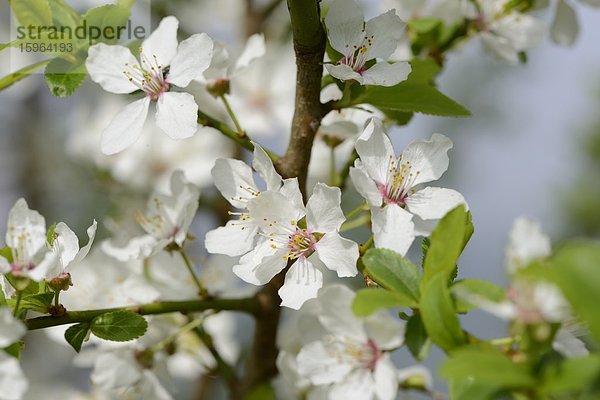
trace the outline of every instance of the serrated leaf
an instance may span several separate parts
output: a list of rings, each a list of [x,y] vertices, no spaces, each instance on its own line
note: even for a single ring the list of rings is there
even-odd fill
[[[133,340],[141,336],[146,332],[148,324],[146,320],[140,315],[130,311],[117,311],[105,313],[92,320],[90,327],[93,334],[100,338],[107,340],[120,342]]]
[[[421,316],[418,313],[409,318],[406,324],[405,337],[405,342],[409,350],[415,359],[422,361],[428,357],[431,347],[431,341],[428,336],[427,332],[422,322]]]
[[[24,297],[23,297],[20,304],[20,308],[33,310],[42,313],[48,313],[49,306],[51,305],[54,298],[54,293],[41,293]]]
[[[406,297],[400,293],[378,288],[366,288],[360,290],[357,292],[352,304],[352,309],[355,315],[362,317],[367,316],[381,309],[404,307],[410,307],[410,304],[415,304],[414,300]]]
[[[90,327],[90,323],[78,323],[78,324],[71,326],[65,331],[64,335],[65,339],[73,348],[78,354],[81,349],[83,342],[89,337]]]
[[[416,307],[419,300],[419,287],[420,275],[417,267],[411,261],[399,254],[389,249],[369,249],[362,258],[367,275],[381,286],[387,289],[394,291],[403,295],[411,304],[406,305],[410,307]]]
[[[455,295],[457,312],[464,313],[478,308],[478,305],[470,303],[465,297],[472,296],[479,297],[494,302],[499,302],[503,300],[505,296],[505,289],[489,281],[480,279],[466,279],[455,283],[451,288],[452,293]],[[465,296],[466,293],[469,296]]]
[[[421,282],[421,291],[425,287],[430,280],[436,275],[441,274],[448,280],[456,265],[459,257],[465,245],[465,238],[467,235],[469,220],[464,205],[460,205],[448,213],[445,217],[441,219],[437,226],[432,233],[430,238],[430,242],[423,265],[423,278]]]
[[[480,385],[487,385],[491,387],[514,388],[527,388],[536,386],[536,381],[524,365],[514,363],[506,356],[496,350],[471,347],[464,348],[455,350],[443,364],[440,369],[440,374],[447,379],[462,380],[471,378]]]
[[[566,245],[557,251],[552,260],[552,266],[551,271],[555,282],[560,288],[578,316],[586,322],[593,337],[600,343],[600,314],[597,309],[600,302],[600,246],[593,242],[574,242]]]
[[[352,100],[354,104],[370,104],[378,108],[384,112],[388,111],[401,112],[414,112],[432,115],[443,116],[468,116],[472,114],[463,106],[443,94],[436,88],[428,84],[406,81],[392,87],[372,86],[367,87],[363,94]]]
[[[25,26],[31,25],[35,27],[48,27],[52,26],[52,15],[48,1],[49,0],[10,0],[9,3],[20,25]]]
[[[67,97],[73,94],[82,84],[85,80],[87,76],[85,65],[83,62],[77,65],[74,65],[60,58],[56,58],[47,65],[45,72],[45,82],[51,94],[57,97]]]
[[[465,343],[465,336],[463,332],[454,307],[447,285],[447,278],[442,274],[438,274],[428,282],[421,294],[420,308],[421,316],[424,325],[429,336],[434,343],[447,352]]]

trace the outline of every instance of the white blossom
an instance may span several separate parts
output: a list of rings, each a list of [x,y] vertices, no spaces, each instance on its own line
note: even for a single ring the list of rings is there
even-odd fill
[[[29,384],[21,368],[17,359],[7,354],[3,351],[0,351],[0,397],[4,400],[18,400],[22,399],[29,386]]]

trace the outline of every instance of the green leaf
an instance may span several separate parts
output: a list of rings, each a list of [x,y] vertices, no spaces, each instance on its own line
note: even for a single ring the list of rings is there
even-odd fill
[[[27,77],[39,69],[46,66],[51,60],[46,60],[27,66],[19,70],[0,79],[0,91],[5,89],[10,86],[22,79]]]
[[[148,324],[146,320],[140,315],[130,311],[115,311],[102,314],[92,320],[90,328],[93,334],[100,338],[107,340],[120,342],[133,340],[141,336],[146,332]]]
[[[409,350],[415,359],[422,361],[428,357],[431,347],[431,341],[428,336],[426,329],[419,314],[415,314],[409,318],[406,324],[405,337],[405,342]]]
[[[48,310],[54,298],[54,293],[42,293],[23,297],[20,304],[20,308],[33,310],[42,313],[48,313]]]
[[[428,58],[429,59],[418,60],[414,60],[410,61],[411,68],[411,72],[407,80],[407,83],[416,84],[432,84],[437,76],[441,70],[441,66],[432,59]]]
[[[244,400],[275,400],[277,399],[275,391],[271,385],[266,383],[263,383],[255,388],[248,394],[244,398]]]
[[[13,357],[17,359],[20,359],[21,353],[25,345],[25,341],[18,341],[5,348],[4,347],[4,352]]]
[[[465,236],[467,235],[468,215],[463,204],[448,213],[445,217],[441,219],[438,225],[432,233],[430,239],[430,244],[423,265],[423,278],[421,282],[421,291],[432,278],[438,274],[442,274],[447,280],[456,266],[459,257],[465,245]]]
[[[423,323],[431,340],[441,348],[447,352],[465,343],[465,336],[462,330],[453,305],[447,285],[447,279],[443,274],[438,274],[431,280],[422,292],[420,304],[420,310]]]
[[[5,248],[0,249],[0,256],[4,258],[10,263],[14,262],[13,261],[12,253],[11,249],[7,246],[3,247]]]
[[[87,76],[85,65],[83,62],[77,65],[74,65],[60,58],[56,58],[47,65],[45,72],[45,80],[51,94],[57,97],[67,97],[73,94],[82,84],[85,80]]]
[[[414,300],[406,297],[406,296],[400,293],[378,288],[366,288],[360,290],[357,292],[352,304],[352,309],[355,315],[362,317],[367,316],[381,309],[401,307],[410,307],[410,304],[415,304]]]
[[[10,0],[9,3],[20,25],[25,26],[33,25],[35,27],[48,27],[52,26],[52,15],[48,1],[49,0]]]
[[[472,347],[466,347],[452,352],[449,357],[441,366],[440,373],[444,378],[454,380],[463,380],[471,378],[479,385],[486,385],[491,387],[508,388],[527,388],[536,386],[536,381],[530,374],[527,368],[523,365],[513,363],[510,359],[501,353],[495,350]]]
[[[80,22],[81,18],[77,12],[69,5],[63,0],[52,0],[49,4],[51,10],[54,26],[59,27],[63,26],[68,27],[75,29]]]
[[[552,260],[555,282],[561,289],[563,293],[572,306],[577,315],[587,322],[588,327],[593,337],[600,343],[600,314],[597,309],[600,302],[600,245],[592,242],[574,242],[566,245],[556,253]]]
[[[409,307],[416,307],[419,300],[419,287],[420,275],[417,268],[410,260],[391,250],[387,249],[369,249],[362,258],[366,273],[370,277],[381,286],[387,289],[401,294],[410,301]]]
[[[74,349],[78,353],[80,352],[83,342],[89,337],[90,327],[90,323],[80,323],[71,326],[65,331],[64,335],[65,339]]]
[[[583,392],[591,383],[600,381],[600,355],[593,354],[583,358],[569,358],[564,360],[560,363],[550,366],[544,370],[543,379],[543,390],[547,393],[557,393],[571,391]]]
[[[406,81],[392,87],[372,86],[367,87],[364,93],[353,100],[352,104],[370,104],[378,108],[384,112],[390,111],[399,112],[416,112],[426,114],[441,116],[468,116],[472,114],[463,106],[443,94],[436,88],[427,84],[413,83]]]
[[[455,295],[457,312],[464,313],[478,308],[478,304],[473,304],[468,301],[463,294],[471,295],[485,299],[494,302],[499,302],[503,300],[505,296],[505,289],[489,281],[478,279],[466,279],[455,283],[451,288],[452,293]]]
[[[95,43],[101,42],[111,44],[116,43],[119,39],[118,35],[119,31],[119,27],[124,27],[126,24],[130,15],[130,9],[127,5],[117,4],[107,4],[102,6],[96,7],[89,10],[83,16],[85,22],[87,26],[97,27],[101,33],[99,38],[88,37],[88,43],[90,46]]]
[[[471,378],[458,380],[451,380],[449,384],[450,394],[450,400],[470,400],[474,399],[481,400],[494,400],[499,398],[495,395],[498,390],[497,388],[483,385]]]
[[[424,34],[428,33],[432,31],[441,25],[442,21],[438,19],[432,18],[422,18],[418,19],[413,19],[409,21],[408,26],[409,29],[414,31],[419,34]]]

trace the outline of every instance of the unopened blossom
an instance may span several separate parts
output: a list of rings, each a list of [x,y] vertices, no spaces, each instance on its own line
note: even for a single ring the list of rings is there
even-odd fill
[[[454,145],[445,135],[433,134],[430,140],[419,139],[412,142],[399,157],[395,156],[391,142],[385,133],[380,120],[372,119],[356,143],[356,150],[360,157],[350,171],[350,176],[355,187],[370,205],[375,246],[393,250],[404,255],[417,235],[428,236],[438,220],[460,204],[466,204],[462,194],[450,189],[433,187],[422,188],[422,184],[439,179],[448,168],[449,160],[447,152]]]
[[[182,139],[192,137],[197,129],[197,115],[198,107],[192,95],[184,92],[172,91],[174,87],[184,88],[210,65],[213,47],[213,41],[205,34],[195,34],[178,44],[177,39],[178,20],[171,16],[163,19],[156,30],[141,44],[139,62],[127,48],[123,46],[99,43],[89,48],[86,66],[92,80],[98,83],[107,91],[119,94],[125,94],[141,91],[146,96],[129,104],[115,116],[103,133],[101,145],[102,151],[106,154],[118,153],[136,142],[140,136],[151,102],[157,102],[156,124],[172,139]]]
[[[186,180],[182,171],[175,171],[171,177],[169,194],[153,193],[147,203],[146,213],[137,212],[136,219],[140,226],[146,231],[145,235],[132,238],[125,247],[120,247],[109,241],[103,242],[103,249],[110,255],[122,261],[150,257],[172,243],[181,247],[187,237],[188,231],[198,208],[199,192],[198,188]]]
[[[37,281],[54,278],[69,271],[71,266],[80,261],[87,255],[94,239],[96,228],[96,220],[87,230],[89,238],[87,245],[80,249],[77,237],[67,225],[61,222],[54,227],[51,238],[48,238],[44,217],[34,210],[30,210],[25,200],[21,198],[15,204],[9,212],[6,239],[6,243],[11,253],[10,260],[0,256],[0,273],[12,273],[13,276],[27,278]]]
[[[353,0],[336,0],[332,4],[325,18],[325,25],[332,48],[342,54],[342,58],[334,64],[325,64],[327,71],[334,77],[343,81],[354,80],[363,85],[394,86],[407,78],[411,71],[410,65],[406,62],[399,62],[391,63],[387,61],[396,48],[398,43],[402,37],[405,25],[395,13],[391,10],[366,22],[360,6]],[[369,67],[367,63],[373,60],[382,60]]]
[[[255,142],[254,147],[252,167],[248,166],[245,162],[234,159],[217,159],[211,171],[215,185],[224,197],[237,211],[229,213],[235,218],[228,222],[225,226],[217,228],[207,233],[205,243],[208,253],[221,254],[232,256],[239,256],[248,252],[253,248],[258,227],[257,222],[249,215],[248,204],[250,200],[259,196],[261,191],[253,176],[253,168],[265,183],[266,189],[276,191],[281,189],[284,183],[281,177],[276,171],[271,160],[263,149]],[[287,183],[293,186],[292,180]]]
[[[514,10],[506,11],[506,7],[510,0],[477,0],[478,11],[474,18],[478,26],[481,39],[486,49],[492,53],[497,59],[513,64],[517,64],[519,60],[519,53],[530,49],[538,45],[546,35],[546,28],[544,22],[536,18]]]

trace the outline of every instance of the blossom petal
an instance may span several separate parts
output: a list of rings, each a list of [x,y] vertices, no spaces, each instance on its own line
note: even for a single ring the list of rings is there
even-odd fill
[[[28,382],[22,370],[18,360],[15,357],[7,355],[3,350],[0,354],[0,392],[2,395],[3,399],[12,400],[22,399],[26,392],[29,386]]]
[[[237,60],[234,67],[234,73],[239,71],[245,68],[258,58],[262,57],[266,52],[266,50],[264,34],[260,33],[256,33],[249,37],[243,50],[242,53]]]
[[[383,311],[372,315],[364,319],[364,328],[369,338],[376,344],[379,349],[386,350],[391,350],[400,347],[404,341],[404,334],[405,328],[404,323],[393,317],[388,312]]]
[[[354,241],[342,237],[336,232],[328,232],[316,243],[316,252],[319,258],[328,269],[335,271],[339,277],[352,277],[358,274],[356,263],[359,257],[358,246]]]
[[[510,44],[517,52],[526,50],[537,46],[544,38],[546,34],[546,28],[544,22],[532,16],[519,13],[511,13],[494,22],[492,26],[492,31],[496,34],[508,40]]]
[[[258,223],[262,225],[262,228],[268,232],[279,232],[284,227],[293,229],[298,221],[304,216],[305,212],[303,208],[298,208],[293,200],[290,199],[280,192],[267,191],[262,193],[257,197],[248,202],[248,208],[250,216]]]
[[[24,261],[31,261],[38,252],[45,247],[47,239],[46,236],[46,226],[44,217],[39,212],[29,209],[26,201],[20,197],[11,209],[8,216],[8,228],[6,234],[6,242],[7,246],[14,249],[19,248],[25,254],[20,254]]]
[[[72,262],[76,263],[80,261],[87,256],[89,252],[94,241],[97,229],[97,222],[98,221],[94,220],[91,226],[89,226],[86,232],[88,236],[88,242],[85,246],[80,249],[75,258]]]
[[[551,254],[551,243],[550,239],[543,231],[540,225],[537,221],[524,217],[520,217],[514,221],[509,235],[509,239],[506,248],[506,268],[509,274],[515,273],[518,269],[526,266],[533,261],[547,257]]]
[[[402,154],[402,163],[410,163],[412,168],[411,171],[416,176],[412,183],[411,187],[424,183],[439,179],[447,169],[449,164],[449,158],[447,153],[453,146],[452,140],[441,134],[434,133],[430,140],[418,139],[414,141],[406,148]]]
[[[289,178],[284,180],[279,192],[285,196],[291,203],[295,209],[301,210],[305,210],[304,204],[303,197],[299,187],[298,179],[295,177],[293,178]]]
[[[314,186],[313,192],[306,205],[306,216],[308,228],[312,231],[324,233],[337,231],[345,220],[341,207],[341,190],[337,187],[330,187],[322,183],[318,183]]]
[[[375,247],[391,249],[405,256],[415,237],[414,228],[411,214],[400,207],[395,205],[388,205],[382,208],[372,208],[371,212],[372,216],[372,228],[374,236]]]
[[[138,90],[138,87],[130,81],[124,72],[136,66],[139,67],[139,63],[127,47],[116,45],[107,45],[103,43],[99,43],[90,47],[88,51],[88,57],[86,61],[86,67],[91,79],[98,84],[105,90],[112,93],[123,94],[130,93]]]
[[[368,175],[378,184],[385,184],[389,171],[390,161],[395,159],[394,151],[390,139],[384,132],[381,120],[377,118],[371,118],[365,129],[357,141],[355,146],[361,162]]]
[[[373,397],[376,385],[371,371],[365,368],[357,368],[346,376],[343,382],[340,382],[333,385],[330,390],[328,400],[334,400],[361,399],[372,399]]]
[[[205,247],[208,252],[214,254],[222,254],[230,256],[239,256],[247,253],[252,250],[254,244],[254,240],[256,236],[256,226],[252,223],[246,223],[240,220],[230,220],[225,226],[219,227],[207,233],[205,239]]]
[[[167,76],[167,83],[181,87],[187,87],[192,80],[198,78],[209,66],[211,62],[213,47],[213,41],[206,33],[192,35],[178,45],[176,54],[171,62],[169,72]]]
[[[361,45],[363,38],[364,15],[360,7],[355,1],[341,0],[335,0],[331,5],[324,21],[327,28],[329,40],[332,48],[345,55],[352,54],[357,47]]]
[[[129,104],[113,118],[109,125],[103,130],[101,141],[101,149],[104,154],[109,155],[115,154],[127,148],[136,142],[141,135],[143,126],[147,117],[150,101],[150,97],[145,97]]]
[[[0,348],[4,349],[5,348],[16,342],[26,334],[27,329],[21,320],[18,319],[13,316],[11,308],[3,306],[0,309]]]
[[[120,261],[124,262],[130,260],[147,258],[158,251],[162,247],[169,243],[163,243],[150,235],[145,235],[130,239],[128,243],[123,247],[115,245],[109,240],[102,242],[101,247],[104,252]]]
[[[441,219],[449,212],[461,204],[467,205],[464,198],[458,191],[450,189],[434,187],[427,187],[408,196],[405,200],[407,208],[410,212],[415,214],[424,220],[437,219]]]
[[[197,118],[198,108],[194,98],[191,94],[183,92],[169,92],[161,94],[157,102],[156,124],[170,137],[175,140],[189,138],[195,134],[198,128]]]
[[[562,46],[571,46],[577,38],[579,34],[579,26],[575,10],[564,0],[559,0],[556,9],[550,32],[552,40],[556,43]]]
[[[516,65],[519,61],[518,56],[518,52],[510,42],[508,39],[488,32],[481,32],[480,35],[484,47],[493,54],[496,59],[503,61],[512,65]]]
[[[262,179],[266,182],[267,190],[276,190],[280,188],[282,179],[275,169],[271,159],[260,145],[254,142],[253,143],[254,147],[252,167],[258,172]]]
[[[342,81],[356,80],[361,85],[364,83],[362,75],[352,69],[350,66],[343,64],[333,65],[335,64],[325,64],[325,68],[326,68],[330,75]]]
[[[362,321],[353,314],[351,306],[355,296],[354,292],[346,286],[339,284],[333,284],[322,289],[318,296],[318,300],[321,305],[321,309],[318,318],[322,325],[330,334],[350,337],[360,342],[366,342],[368,338],[363,327]]]
[[[408,76],[411,72],[411,65],[407,62],[400,61],[394,63],[380,62],[363,72],[363,84],[365,85],[394,86],[407,79]]]
[[[242,209],[246,206],[246,203],[249,199],[254,197],[254,194],[257,190],[252,174],[252,170],[247,164],[242,161],[233,159],[223,159],[221,158],[216,160],[211,172],[215,185],[226,200],[230,202],[234,207]]]
[[[155,63],[154,57],[155,58],[158,65],[163,67],[170,65],[177,52],[177,31],[179,23],[177,19],[171,15],[162,19],[159,25],[151,34],[148,38],[143,41],[141,46],[142,58],[146,58],[150,62]],[[142,67],[147,67],[143,64],[142,62]]]
[[[314,341],[301,348],[297,358],[297,365],[300,375],[308,378],[313,385],[324,385],[343,381],[346,376],[351,372],[353,366],[348,363],[340,363],[338,359],[324,345],[322,341]],[[352,396],[344,399],[357,398]]]
[[[299,258],[289,269],[286,274],[283,286],[279,289],[278,294],[282,300],[281,305],[287,307],[297,310],[308,300],[317,297],[318,290],[323,286],[323,273],[313,264],[309,260],[304,258]]]
[[[377,207],[381,206],[382,202],[382,195],[375,182],[369,176],[360,163],[361,167],[351,167],[349,173],[350,177],[355,188],[361,195],[362,197],[366,199],[369,205]]]
[[[269,240],[266,240],[261,243],[252,251],[241,258],[238,265],[233,267],[233,271],[238,277],[247,282],[256,285],[263,285],[267,283],[276,275],[284,269],[286,265],[286,249],[271,249]]]
[[[373,372],[374,386],[374,391],[376,392],[378,400],[392,400],[396,399],[398,390],[398,374],[396,368],[390,359],[389,354],[384,354],[378,361]]]
[[[405,23],[396,15],[395,10],[392,9],[367,21],[365,26],[366,34],[371,44],[367,49],[366,60],[381,58],[387,60],[392,53],[396,50],[398,44],[402,38],[405,27]]]

